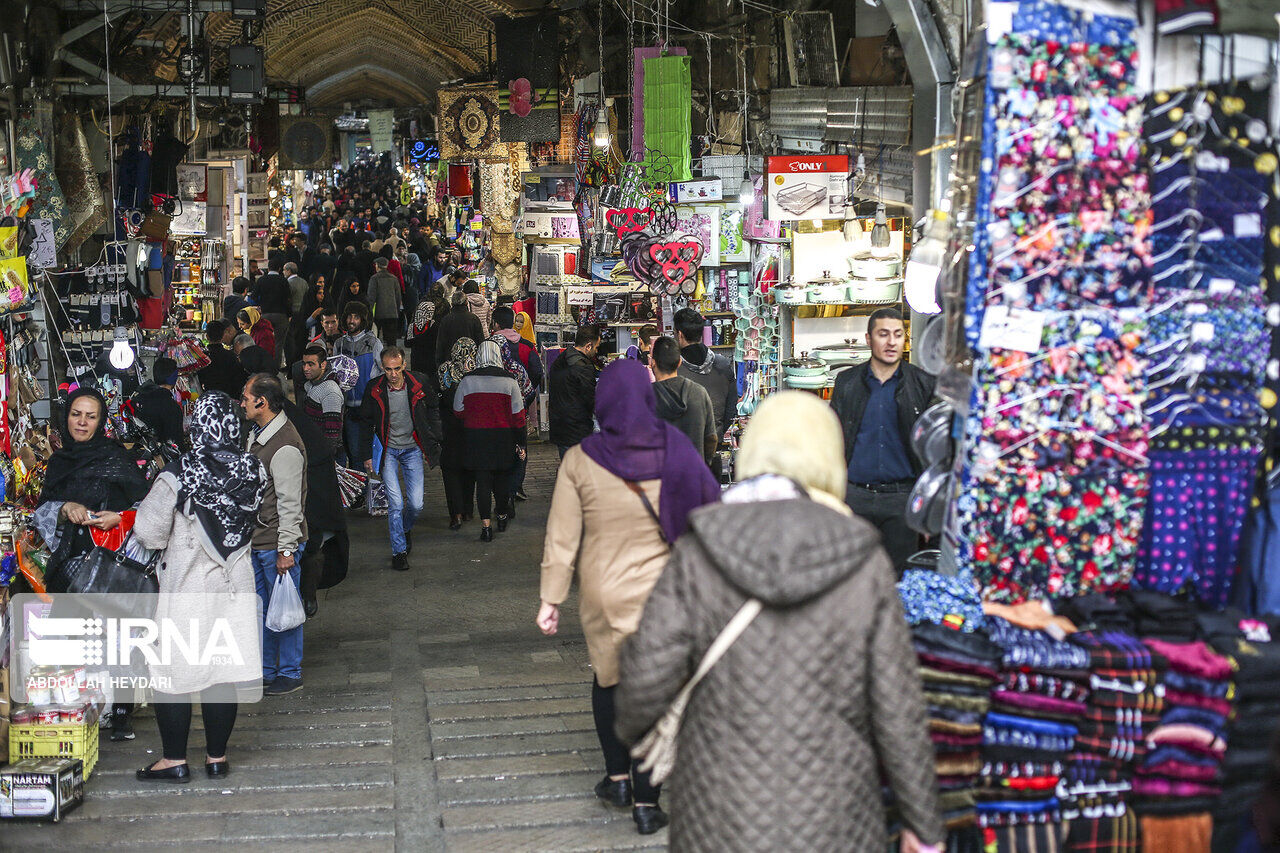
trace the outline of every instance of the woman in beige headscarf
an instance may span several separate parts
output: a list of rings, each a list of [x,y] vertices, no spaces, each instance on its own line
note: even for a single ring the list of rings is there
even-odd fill
[[[765,606],[692,693],[677,739],[676,763],[670,782],[670,851],[777,850],[836,851],[884,850],[887,846],[878,765],[893,788],[903,823],[902,849],[916,852],[943,841],[932,750],[915,655],[895,587],[892,568],[875,529],[843,505],[845,467],[841,426],[828,405],[805,392],[785,391],[766,398],[745,430],[736,466],[743,481],[726,491],[721,503],[696,509],[648,600],[638,631],[623,646],[616,729],[623,742],[634,743],[657,721],[692,674],[714,639],[749,598]]]

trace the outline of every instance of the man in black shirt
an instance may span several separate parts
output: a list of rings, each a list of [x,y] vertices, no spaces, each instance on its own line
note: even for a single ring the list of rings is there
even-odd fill
[[[222,320],[213,320],[208,323],[206,329],[209,344],[207,352],[211,362],[197,373],[203,391],[220,390],[235,398],[237,391],[242,390],[248,376],[230,347],[238,331],[235,325]]]
[[[282,252],[270,261],[268,273],[260,277],[251,290],[253,302],[260,310],[264,318],[270,322],[278,337],[277,344],[278,358],[283,358],[285,347],[285,335],[288,328],[288,319],[291,314],[291,292],[288,282],[281,272],[284,261]]]
[[[153,431],[159,440],[181,445],[184,441],[183,412],[173,396],[173,390],[178,378],[178,366],[174,360],[162,356],[154,361],[152,373],[153,379],[142,386],[131,399],[135,415]]]

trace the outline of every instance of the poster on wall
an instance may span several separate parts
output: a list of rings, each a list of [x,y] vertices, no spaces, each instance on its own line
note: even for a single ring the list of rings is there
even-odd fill
[[[174,216],[170,224],[170,233],[177,235],[184,235],[205,236],[207,232],[206,219],[207,207],[205,202],[189,201],[183,201],[180,205],[180,209]]]
[[[707,267],[719,266],[722,262],[720,253],[721,249],[721,206],[682,206],[676,206],[677,220],[677,230],[696,237],[704,248],[700,266]]]
[[[744,229],[744,212],[740,205],[724,205],[720,210],[720,264],[746,263],[750,261],[750,247],[745,238]]]
[[[770,156],[766,158],[766,198],[765,217],[770,220],[827,219],[842,219],[849,200],[848,178],[849,170],[849,158],[845,155],[800,155],[796,156]]]
[[[206,164],[176,164],[176,169],[178,197],[183,200],[207,202],[208,173]]]

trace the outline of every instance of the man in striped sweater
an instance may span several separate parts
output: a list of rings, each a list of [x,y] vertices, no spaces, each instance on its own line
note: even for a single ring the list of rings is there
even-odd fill
[[[320,344],[312,344],[303,352],[302,369],[306,380],[304,385],[306,393],[302,406],[303,411],[316,425],[322,434],[334,447],[335,451],[340,451],[342,447],[344,404],[344,395],[338,383],[329,372],[326,348]]]

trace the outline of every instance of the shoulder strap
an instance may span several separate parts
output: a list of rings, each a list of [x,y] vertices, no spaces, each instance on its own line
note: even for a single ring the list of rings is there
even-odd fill
[[[763,607],[761,600],[754,598],[747,600],[722,630],[705,653],[697,669],[678,695],[674,704],[679,703],[682,707],[693,690],[738,638],[761,611]]]
[[[628,480],[624,480],[628,488],[639,497],[648,513],[658,527],[658,531],[663,542],[670,544],[661,525],[660,519],[652,504],[644,490],[636,481]]]

